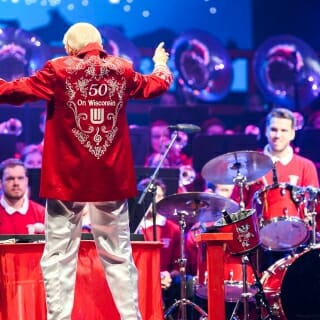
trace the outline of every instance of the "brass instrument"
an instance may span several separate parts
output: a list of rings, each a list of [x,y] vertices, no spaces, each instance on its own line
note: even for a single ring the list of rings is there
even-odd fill
[[[100,26],[98,28],[104,41],[103,45],[105,50],[109,53],[126,59],[131,61],[136,69],[139,69],[141,60],[140,52],[133,42],[126,37],[123,32],[118,29],[114,27],[108,26]]]
[[[230,57],[226,49],[224,49],[220,42],[209,33],[199,30],[190,30],[183,33],[174,41],[171,52],[171,57],[178,83],[184,92],[204,101],[216,101],[221,99],[227,95],[231,86],[233,78],[233,71]]]
[[[258,47],[255,53],[253,61],[253,67],[255,79],[258,87],[266,99],[278,106],[286,107],[295,110],[299,110],[305,107],[318,97],[320,88],[320,64],[318,56],[311,47],[301,40],[293,36],[285,35],[279,35],[268,39]]]

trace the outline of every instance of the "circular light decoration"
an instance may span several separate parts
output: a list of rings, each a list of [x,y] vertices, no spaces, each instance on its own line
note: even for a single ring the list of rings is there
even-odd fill
[[[35,71],[41,68],[48,59],[52,56],[48,46],[43,43],[37,36],[21,29],[13,28],[0,28],[0,77],[1,77],[9,81],[24,76],[32,75]]]
[[[318,97],[320,88],[320,65],[318,57],[311,47],[301,40],[293,36],[287,35],[279,35],[268,39],[258,47],[255,53],[253,61],[253,67],[256,83],[258,87],[267,100],[281,106],[297,110],[301,109],[305,107]]]
[[[216,101],[225,97],[229,91],[233,80],[233,72],[231,60],[227,51],[221,44],[221,43],[210,34],[199,30],[191,30],[184,33],[174,41],[171,52],[171,56],[179,85],[185,90],[201,100],[208,101]]]
[[[126,59],[132,61],[134,68],[139,69],[141,56],[139,51],[132,41],[131,41],[118,29],[114,27],[106,26],[101,26],[97,28],[100,32],[104,42],[103,45],[105,50],[109,53]]]

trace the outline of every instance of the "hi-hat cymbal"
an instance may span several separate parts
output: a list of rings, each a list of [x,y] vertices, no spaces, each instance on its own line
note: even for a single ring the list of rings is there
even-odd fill
[[[185,193],[181,193],[170,195],[163,199],[157,203],[157,212],[165,216],[170,219],[179,221],[181,214],[187,222],[193,224],[199,221],[203,222],[214,221],[222,217],[222,210],[232,213],[239,211],[239,205],[235,201],[213,193],[205,192],[187,192]]]
[[[201,173],[204,179],[215,184],[233,184],[235,179],[238,175],[246,177],[246,182],[252,182],[263,176],[272,169],[273,165],[272,159],[268,156],[260,152],[254,151],[235,151],[217,157],[207,162],[202,169]]]

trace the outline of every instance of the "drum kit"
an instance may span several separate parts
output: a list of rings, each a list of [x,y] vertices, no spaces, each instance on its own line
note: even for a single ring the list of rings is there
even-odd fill
[[[316,242],[316,217],[320,195],[320,190],[313,187],[300,187],[277,182],[254,193],[251,209],[244,208],[244,188],[262,177],[275,167],[269,155],[254,151],[236,151],[219,156],[206,163],[201,172],[205,180],[214,184],[233,184],[239,189],[240,199],[239,203],[214,193],[206,192],[189,192],[170,195],[156,204],[158,212],[179,223],[181,235],[181,246],[179,263],[181,276],[180,299],[165,311],[165,319],[179,306],[179,319],[187,319],[186,308],[188,304],[200,313],[200,319],[207,319],[207,313],[197,305],[186,298],[186,260],[184,250],[186,225],[206,225],[202,232],[224,232],[233,234],[233,240],[226,242],[226,257],[224,262],[225,276],[225,301],[235,303],[230,320],[275,319],[280,320],[303,319],[320,319],[320,296],[319,292],[320,282],[320,248]],[[272,252],[290,252],[289,256],[279,260],[266,270],[260,273],[257,266],[252,260],[252,253],[261,249]],[[194,292],[197,296],[203,299],[208,297],[206,268],[197,267],[202,270],[198,274]],[[249,305],[254,302],[254,316]],[[296,249],[302,247],[302,251],[298,255]]]

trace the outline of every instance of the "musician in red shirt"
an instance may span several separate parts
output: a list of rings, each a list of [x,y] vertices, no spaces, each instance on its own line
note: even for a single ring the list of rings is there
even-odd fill
[[[265,175],[255,182],[244,188],[244,201],[247,207],[251,207],[254,196],[255,193],[264,187],[269,186],[275,183],[287,183],[296,186],[310,186],[319,187],[319,184],[317,172],[315,165],[312,161],[300,155],[295,154],[291,144],[295,137],[295,116],[290,110],[283,108],[274,108],[268,115],[266,119],[266,137],[268,141],[263,151],[266,155],[270,156],[275,165],[275,170],[271,170]],[[239,188],[236,186],[231,197],[239,201]]]
[[[46,243],[41,263],[46,291],[48,320],[63,320],[70,319],[73,305],[77,255],[80,243],[82,222],[82,210],[88,204],[92,231],[96,244],[98,253],[104,268],[112,295],[122,320],[134,320],[141,319],[138,303],[137,278],[137,271],[132,258],[127,199],[137,196],[136,180],[127,119],[126,108],[129,99],[148,99],[156,97],[167,91],[172,81],[172,75],[167,66],[168,55],[161,42],[155,50],[153,60],[155,64],[153,72],[149,75],[144,75],[135,71],[131,62],[125,59],[108,54],[103,48],[101,34],[95,27],[87,23],[76,23],[66,31],[63,41],[67,55],[49,61],[33,75],[10,82],[0,79],[0,103],[20,104],[41,99],[47,100],[46,121],[44,137],[42,171],[40,187],[40,197],[47,198],[46,213]]]
[[[45,208],[41,205],[33,201],[28,198],[28,183],[27,170],[24,164],[19,160],[14,158],[5,160],[0,164],[0,185],[2,190],[2,194],[0,200],[0,234],[28,234],[43,233],[44,229],[44,220]]]
[[[308,220],[305,216],[306,210],[303,206],[303,199],[306,194],[305,187],[312,186],[310,187],[319,188],[318,176],[315,164],[310,160],[300,155],[295,154],[291,144],[295,137],[295,126],[296,120],[294,114],[290,110],[283,108],[274,108],[267,116],[265,134],[268,142],[264,148],[263,153],[271,157],[274,168],[256,181],[250,183],[243,188],[243,202],[247,208],[255,208],[260,221],[260,238],[265,251],[259,256],[262,256],[259,271],[263,271],[278,259],[295,250],[307,240],[309,225],[303,220]],[[231,197],[236,201],[240,201],[239,187],[235,186],[234,191]]]

